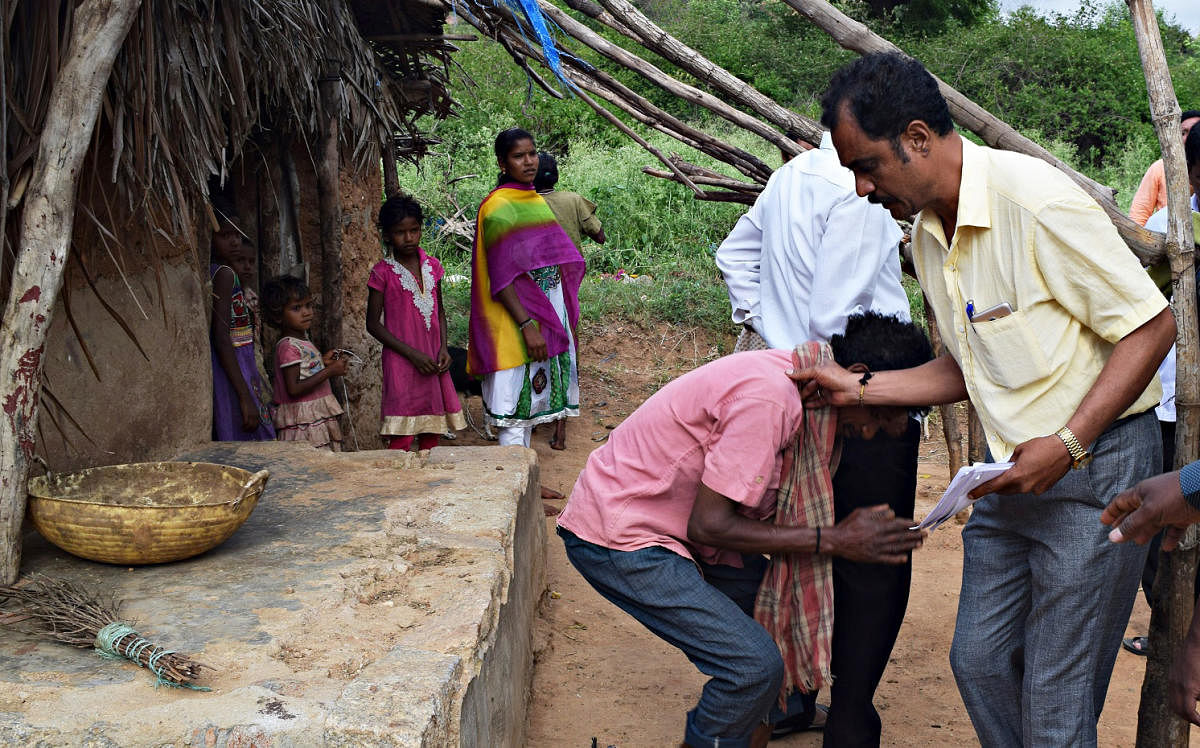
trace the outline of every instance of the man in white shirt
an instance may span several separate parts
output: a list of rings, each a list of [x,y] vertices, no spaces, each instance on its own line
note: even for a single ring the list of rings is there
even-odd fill
[[[810,340],[828,341],[833,334],[841,333],[850,314],[871,310],[909,320],[909,302],[900,282],[899,243],[903,234],[887,211],[856,195],[852,173],[840,165],[828,132],[824,134],[819,148],[802,153],[776,170],[752,208],[742,216],[717,251],[716,261],[727,282],[735,323],[747,326],[764,339],[767,347],[785,349]]]
[[[844,331],[848,316],[869,310],[910,320],[909,301],[900,281],[899,243],[903,234],[887,210],[856,195],[853,173],[841,166],[829,134],[823,134],[820,147],[798,155],[776,170],[751,209],[741,217],[715,256],[728,287],[735,323],[744,326],[735,349],[790,348],[810,340],[826,341]],[[831,706],[825,729],[825,745],[879,745],[881,722],[872,701],[906,611],[912,565],[889,566],[834,559],[835,612],[833,640]],[[834,482],[835,518],[841,520],[859,507],[887,503],[900,518],[913,516],[919,424],[911,418],[904,436],[865,440],[846,437]],[[803,717],[778,723],[772,738],[810,727]]]

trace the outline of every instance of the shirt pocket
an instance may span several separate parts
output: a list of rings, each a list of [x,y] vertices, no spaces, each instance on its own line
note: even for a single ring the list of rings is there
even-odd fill
[[[1007,316],[984,322],[968,324],[968,342],[972,355],[976,357],[987,377],[1000,386],[1012,389],[1019,388],[1050,375],[1050,365],[1028,321],[1022,311],[1018,310]]]

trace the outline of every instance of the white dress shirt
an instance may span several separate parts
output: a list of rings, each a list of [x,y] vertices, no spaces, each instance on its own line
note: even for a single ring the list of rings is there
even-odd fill
[[[716,253],[716,262],[724,276],[733,309],[732,320],[737,324],[750,324],[772,348],[787,348],[811,340],[828,341],[833,334],[843,333],[848,316],[868,309],[910,320],[909,303],[901,283],[898,246],[902,233],[887,210],[856,195],[853,173],[841,166],[828,132],[824,133],[820,147],[798,155],[775,171],[751,209],[741,217]]]
[[[1175,401],[1176,369],[1176,346],[1173,344],[1167,355],[1159,366],[1158,374],[1163,393],[1159,404],[1156,408],[1156,414],[1159,421],[1175,422],[1177,418]],[[1168,208],[1162,208],[1152,214],[1145,224],[1145,229],[1166,233],[1168,225]],[[1192,195],[1190,203],[1193,212],[1200,212],[1200,202],[1197,195]]]

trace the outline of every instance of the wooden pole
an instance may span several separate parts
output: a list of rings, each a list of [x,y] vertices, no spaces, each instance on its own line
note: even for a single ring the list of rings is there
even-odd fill
[[[1165,57],[1158,22],[1150,0],[1127,0],[1145,75],[1152,118],[1162,151],[1168,197],[1168,224],[1166,250],[1172,273],[1173,304],[1177,322],[1176,411],[1176,468],[1199,458],[1197,435],[1200,424],[1200,373],[1197,369],[1196,287],[1193,266],[1194,241],[1186,165],[1180,129],[1180,112]],[[1169,707],[1169,675],[1171,664],[1179,654],[1195,606],[1196,552],[1194,548],[1161,554],[1153,591],[1149,652],[1139,709],[1137,745],[1148,747],[1188,746],[1189,723],[1175,715]],[[1190,545],[1194,546],[1194,527]]]
[[[747,107],[778,127],[797,131],[810,143],[819,144],[823,131],[822,126],[813,120],[787,109],[670,35],[651,21],[627,0],[597,0],[623,27],[615,28],[710,86],[731,101]]]
[[[568,35],[628,70],[632,70],[663,90],[684,100],[707,109],[739,127],[755,134],[779,148],[795,155],[804,151],[801,147],[767,123],[741,111],[721,99],[695,87],[682,83],[647,61],[609,41],[545,0],[539,0],[539,8]]]
[[[1034,156],[1048,162],[1069,176],[1100,204],[1116,227],[1123,239],[1143,264],[1151,264],[1166,257],[1163,235],[1144,229],[1122,212],[1113,198],[1113,190],[1079,173],[938,78],[939,87],[956,121],[979,136],[990,146]],[[882,52],[905,53],[893,44],[870,31],[867,27],[842,13],[824,0],[784,0],[787,4],[827,33],[842,47],[863,54]]]
[[[674,174],[678,181],[692,190],[694,196],[701,198],[705,193],[700,189],[669,159],[659,150],[639,135],[621,120],[593,99],[578,83],[574,93],[598,114],[623,133],[632,139],[657,158]],[[531,56],[544,62],[544,57],[536,50],[528,46],[510,39],[498,28],[492,35],[527,72],[532,72],[525,61],[525,57]],[[470,16],[465,16],[474,24],[479,23],[478,28],[485,33],[489,33],[480,20]]]
[[[342,84],[339,68],[325,71],[319,84],[322,112],[322,119],[316,169],[320,224],[322,283],[322,324],[325,350],[342,346],[342,330],[343,304],[341,271],[342,225],[340,179],[339,127],[342,111]],[[335,62],[329,61],[331,68],[338,68]]]
[[[381,146],[382,159],[383,187],[385,197],[392,197],[401,191],[397,169],[395,140],[393,134],[389,133],[383,139]]]
[[[258,228],[258,237],[260,264],[264,271],[264,279],[274,277],[283,272],[281,228],[281,212],[280,195],[282,187],[282,170],[280,166],[280,145],[273,135],[271,140],[260,147],[262,162],[257,174]]]
[[[22,211],[19,247],[0,330],[0,459],[0,584],[12,584],[18,578],[21,556],[21,527],[24,516],[29,463],[34,451],[44,345],[62,283],[72,235],[79,172],[94,132],[103,93],[115,60],[140,6],[140,0],[85,0],[74,9],[70,44],[64,61],[53,84],[33,172]]]

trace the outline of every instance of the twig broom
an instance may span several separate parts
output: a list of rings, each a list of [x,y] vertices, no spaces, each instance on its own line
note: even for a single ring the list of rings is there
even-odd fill
[[[69,645],[82,648],[94,648],[102,657],[127,659],[153,672],[157,677],[157,684],[208,691],[207,687],[192,684],[206,670],[214,669],[183,655],[157,646],[145,639],[129,625],[120,621],[121,602],[113,595],[106,599],[66,580],[56,580],[40,575],[32,575],[22,585],[0,588],[1,625],[22,624],[17,628]]]

